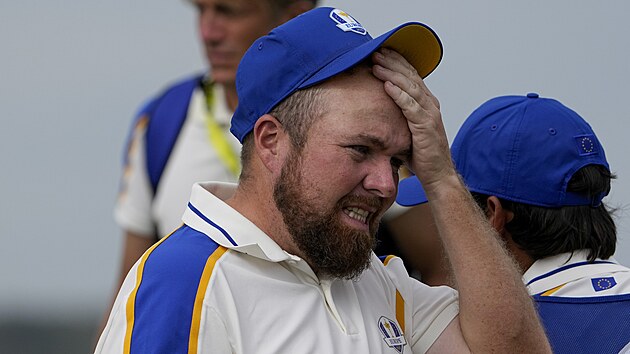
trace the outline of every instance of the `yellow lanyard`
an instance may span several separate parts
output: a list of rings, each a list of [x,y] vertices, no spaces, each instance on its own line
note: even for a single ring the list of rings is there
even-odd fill
[[[207,106],[206,123],[209,141],[215,150],[226,168],[237,178],[240,174],[240,159],[233,147],[229,142],[222,127],[217,122],[213,114],[213,110],[215,102],[214,98],[212,82],[204,81],[203,85]]]

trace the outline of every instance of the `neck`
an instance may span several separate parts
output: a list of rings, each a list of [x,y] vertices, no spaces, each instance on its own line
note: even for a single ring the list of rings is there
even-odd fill
[[[506,238],[506,247],[508,251],[518,265],[521,271],[521,274],[524,274],[531,266],[534,262],[534,259],[531,257],[514,242],[508,232],[505,233],[509,236]]]
[[[226,203],[239,212],[253,223],[275,242],[284,250],[294,255],[302,256],[285,226],[282,216],[274,204],[272,195],[266,192],[264,188],[259,184],[250,185],[246,183],[239,183],[236,191],[232,198],[226,200]]]

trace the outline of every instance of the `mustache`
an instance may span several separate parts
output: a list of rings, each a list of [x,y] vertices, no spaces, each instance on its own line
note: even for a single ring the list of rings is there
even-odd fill
[[[349,195],[342,198],[340,202],[340,205],[344,206],[357,204],[360,205],[364,205],[368,207],[376,209],[378,211],[382,211],[385,207],[386,200],[383,198],[375,196],[373,197],[353,195]]]

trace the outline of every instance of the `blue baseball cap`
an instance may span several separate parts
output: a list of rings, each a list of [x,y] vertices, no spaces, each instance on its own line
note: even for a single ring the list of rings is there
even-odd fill
[[[463,178],[470,191],[494,196],[515,202],[545,207],[556,207],[582,205],[598,206],[605,195],[601,195],[594,200],[584,195],[567,191],[567,185],[575,172],[587,165],[600,165],[609,170],[604,150],[590,125],[578,114],[555,99],[539,97],[537,93],[530,93],[525,96],[502,96],[491,99],[484,103],[468,117],[458,132],[451,147],[451,152],[456,168]],[[427,201],[418,178],[414,176],[408,181],[404,180],[400,182],[397,200],[402,206],[420,204]]]
[[[396,200],[397,203],[403,206],[412,206],[420,204],[426,203],[428,200],[425,193],[420,181],[415,175],[412,175],[399,181],[398,192]]]
[[[432,29],[420,22],[409,22],[401,25],[376,38],[372,38],[365,28],[356,20],[344,11],[328,7],[319,7],[304,13],[276,28],[267,35],[256,40],[244,55],[237,70],[236,85],[239,102],[231,122],[231,132],[240,142],[252,130],[257,120],[293,93],[326,80],[354,66],[382,47],[393,49],[405,57],[423,78],[427,76],[437,67],[442,57],[442,45],[438,37]]]

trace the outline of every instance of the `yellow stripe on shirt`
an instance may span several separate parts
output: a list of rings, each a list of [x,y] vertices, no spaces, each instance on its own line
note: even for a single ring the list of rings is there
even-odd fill
[[[136,296],[141,283],[145,264],[149,256],[155,248],[174,233],[171,233],[150,247],[143,255],[137,269],[136,284],[127,301],[126,306],[126,315],[127,323],[124,341],[123,353],[128,354],[130,353],[131,343],[131,338],[133,330],[135,315],[135,306]]]
[[[556,292],[557,291],[565,285],[567,284],[562,284],[558,286],[548,290],[540,294],[542,296],[549,296]]]
[[[218,260],[227,250],[225,247],[219,246],[211,255],[206,262],[198,288],[194,303],[193,313],[189,341],[189,348],[188,353],[197,353],[200,325],[203,306],[203,300],[204,300],[208,284],[215,265]]]
[[[404,300],[402,296],[398,290],[396,290],[396,301],[395,305],[396,311],[396,319],[403,332],[405,332],[405,304]],[[390,260],[397,257],[393,255],[388,255],[383,262],[384,265],[387,266]]]
[[[396,290],[396,318],[399,325],[404,334],[405,331],[405,304],[404,300],[402,296],[398,290]]]
[[[383,262],[384,265],[387,266],[389,261],[392,259],[396,257],[397,256],[392,255],[388,255]]]

